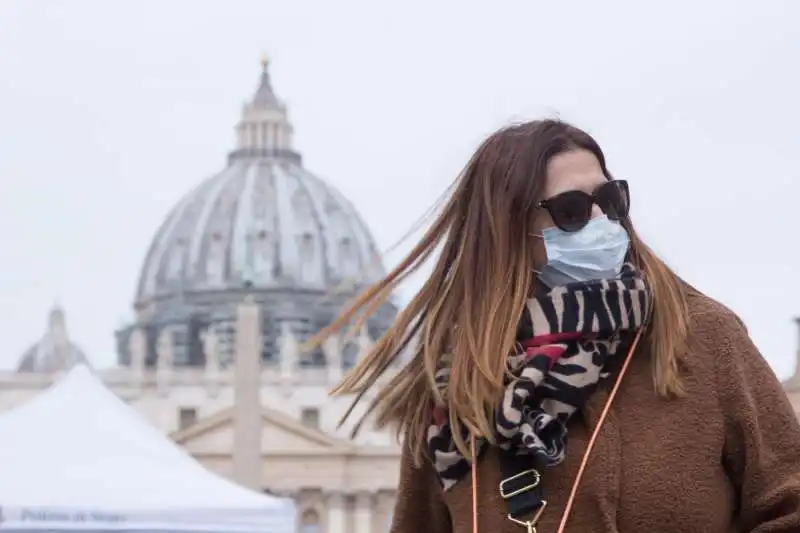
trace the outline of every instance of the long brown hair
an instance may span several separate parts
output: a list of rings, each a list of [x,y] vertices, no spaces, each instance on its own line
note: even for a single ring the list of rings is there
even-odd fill
[[[530,237],[531,224],[551,157],[566,151],[584,149],[594,153],[610,180],[603,151],[589,134],[560,120],[541,120],[506,127],[489,136],[478,149],[454,185],[451,196],[421,240],[393,271],[358,297],[342,315],[310,341],[315,344],[352,323],[355,329],[389,297],[395,287],[439,250],[433,272],[386,333],[332,391],[332,395],[357,395],[343,422],[361,398],[407,347],[414,348],[410,361],[381,388],[368,407],[365,417],[374,411],[377,428],[395,424],[420,462],[426,453],[426,432],[434,403],[447,407],[457,447],[465,457],[470,457],[469,447],[462,437],[462,427],[477,435],[492,439],[492,412],[502,397],[506,360],[500,355],[512,352],[519,318],[534,282],[533,247],[542,245]],[[647,337],[653,360],[653,379],[656,392],[665,397],[682,394],[679,364],[687,332],[687,307],[683,286],[677,277],[638,237],[629,222],[624,223],[631,237],[631,260],[645,275],[653,294],[654,310]],[[435,374],[440,356],[449,351],[453,360],[446,396],[442,398],[435,385]],[[353,432],[363,423],[362,417]]]

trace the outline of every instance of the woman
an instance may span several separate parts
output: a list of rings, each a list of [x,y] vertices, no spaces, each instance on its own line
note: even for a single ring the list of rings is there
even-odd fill
[[[433,273],[388,331],[333,392],[337,394],[363,394],[403,350],[413,346],[411,361],[378,394],[368,410],[375,413],[378,426],[397,425],[404,440],[401,475],[392,533],[648,532],[655,533],[800,532],[800,426],[775,376],[748,337],[745,327],[731,311],[682,282],[637,236],[628,217],[629,195],[626,182],[613,179],[599,145],[585,132],[559,121],[545,120],[511,126],[491,135],[474,155],[432,227],[400,266],[369,290],[316,341],[373,312],[408,274],[439,250]]]

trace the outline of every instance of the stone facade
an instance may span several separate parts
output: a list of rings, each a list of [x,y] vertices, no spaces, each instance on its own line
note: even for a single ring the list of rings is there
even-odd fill
[[[800,419],[800,342],[798,342],[798,349],[796,355],[795,369],[793,375],[783,382],[783,386],[794,409]],[[800,341],[800,318],[796,318],[795,321],[798,327],[799,339]]]

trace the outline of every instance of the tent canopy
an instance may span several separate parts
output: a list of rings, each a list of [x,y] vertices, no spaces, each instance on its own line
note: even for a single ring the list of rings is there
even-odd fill
[[[28,402],[0,416],[0,508],[3,514],[0,527],[9,528],[9,519],[23,521],[26,511],[31,522],[47,522],[48,515],[60,523],[65,516],[78,515],[79,521],[86,512],[104,522],[121,519],[179,522],[185,525],[205,525],[207,530],[223,516],[225,525],[246,527],[252,525],[264,533],[294,530],[294,508],[288,501],[258,493],[239,486],[207,470],[115,395],[85,365],[79,365],[51,387]],[[277,528],[288,521],[289,526]]]

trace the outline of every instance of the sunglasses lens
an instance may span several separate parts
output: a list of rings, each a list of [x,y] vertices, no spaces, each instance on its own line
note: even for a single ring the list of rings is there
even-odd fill
[[[610,220],[618,221],[628,216],[630,204],[629,192],[627,182],[623,180],[614,180],[606,183],[596,190],[595,197],[598,206]]]
[[[553,221],[556,226],[564,231],[571,232],[577,231],[584,227],[591,218],[592,198],[588,195],[582,192],[576,191],[570,191],[558,195],[552,198],[547,201],[547,207]]]

